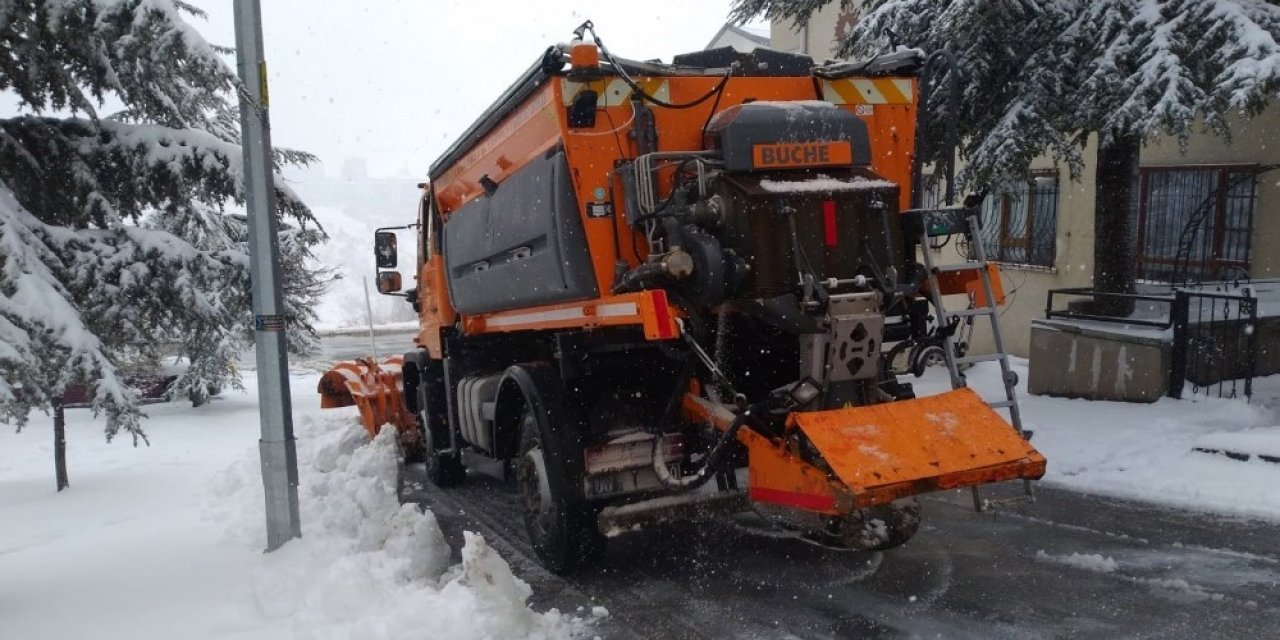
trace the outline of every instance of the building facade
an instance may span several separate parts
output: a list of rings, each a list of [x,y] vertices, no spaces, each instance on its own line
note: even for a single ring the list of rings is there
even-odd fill
[[[1254,280],[1280,279],[1280,169],[1268,169],[1280,163],[1280,107],[1273,105],[1257,117],[1233,123],[1231,142],[1207,133],[1195,135],[1184,149],[1173,139],[1149,140],[1142,149],[1134,215],[1136,272],[1140,281],[1155,286],[1175,281]],[[1044,317],[1047,294],[1052,289],[1092,286],[1094,250],[1094,180],[1097,142],[1093,136],[1082,151],[1086,164],[1078,179],[1073,180],[1064,166],[1057,166],[1049,157],[1035,160],[1024,185],[988,197],[982,206],[982,240],[989,256],[999,264],[1008,300],[1000,318],[1009,351],[1025,357],[1029,350],[1031,320]],[[787,22],[772,24],[771,45],[774,49],[808,54],[819,60],[833,56],[836,43],[858,19],[858,10],[843,12],[833,2],[815,14],[807,26],[798,28]],[[947,244],[936,249],[935,259],[943,262],[960,260],[965,248]],[[980,327],[972,338],[974,351],[990,350],[990,338]]]
[[[742,26],[726,23],[704,48],[709,50],[729,46],[740,52],[747,53],[759,47],[770,47],[770,35],[768,31],[754,26]]]

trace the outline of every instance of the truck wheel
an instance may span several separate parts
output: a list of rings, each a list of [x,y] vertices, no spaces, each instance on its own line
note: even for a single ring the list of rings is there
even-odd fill
[[[589,564],[604,550],[605,538],[598,532],[596,514],[589,506],[569,499],[571,488],[562,486],[547,471],[547,462],[564,459],[553,443],[544,441],[531,407],[526,403],[520,426],[520,444],[516,467],[517,480],[526,527],[533,549],[544,566],[555,574],[565,573]]]
[[[439,451],[433,446],[429,446],[424,452],[424,459],[428,480],[437,487],[447,488],[459,485],[465,480],[466,474],[465,468],[461,461],[460,456]],[[434,438],[426,438],[428,445]]]
[[[422,431],[420,437],[420,455],[426,467],[428,480],[437,487],[446,488],[458,485],[465,480],[466,473],[460,457],[457,453],[445,453],[441,449],[447,449],[449,444],[449,435],[447,421],[440,411],[439,403],[432,403],[427,385],[425,380],[419,387],[418,396],[418,422]]]

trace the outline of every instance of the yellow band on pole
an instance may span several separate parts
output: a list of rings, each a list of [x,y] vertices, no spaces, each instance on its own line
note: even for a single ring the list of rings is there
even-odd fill
[[[262,108],[269,108],[269,103],[268,83],[267,74],[267,65],[265,60],[259,62],[258,66],[259,80],[260,102]]]

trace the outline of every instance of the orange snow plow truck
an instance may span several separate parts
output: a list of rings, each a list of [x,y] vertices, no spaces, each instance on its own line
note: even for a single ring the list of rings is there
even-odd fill
[[[657,521],[709,517],[757,517],[817,543],[856,549],[885,549],[905,542],[919,528],[919,493],[1043,476],[1046,461],[1008,420],[966,386],[948,333],[959,320],[941,308],[941,297],[967,293],[969,315],[996,304],[1003,295],[981,268],[931,271],[917,262],[917,248],[934,235],[973,232],[973,208],[910,209],[916,194],[917,105],[927,59],[908,49],[863,62],[816,65],[810,57],[761,49],[746,55],[727,48],[677,56],[671,65],[612,57],[587,22],[571,43],[551,47],[431,166],[416,224],[416,286],[402,293],[394,229],[375,235],[378,292],[405,297],[419,313],[421,328],[411,352],[384,360],[339,363],[319,383],[323,407],[357,405],[369,433],[394,424],[407,458],[424,460],[430,481],[442,489],[463,482],[469,470],[515,481],[532,545],[548,569],[567,572],[598,556],[608,537]],[[955,390],[919,398],[891,366],[890,345],[925,343],[941,335]]]

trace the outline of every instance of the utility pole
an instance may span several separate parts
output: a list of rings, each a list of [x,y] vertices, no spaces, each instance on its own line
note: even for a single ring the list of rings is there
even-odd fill
[[[274,190],[272,151],[268,111],[269,102],[259,0],[234,0],[234,8],[238,74],[244,89],[240,94],[241,139],[244,157],[243,175],[249,223],[248,230],[261,429],[260,452],[265,495],[268,553],[301,534],[297,488],[298,480],[296,449],[293,431],[281,286]]]

